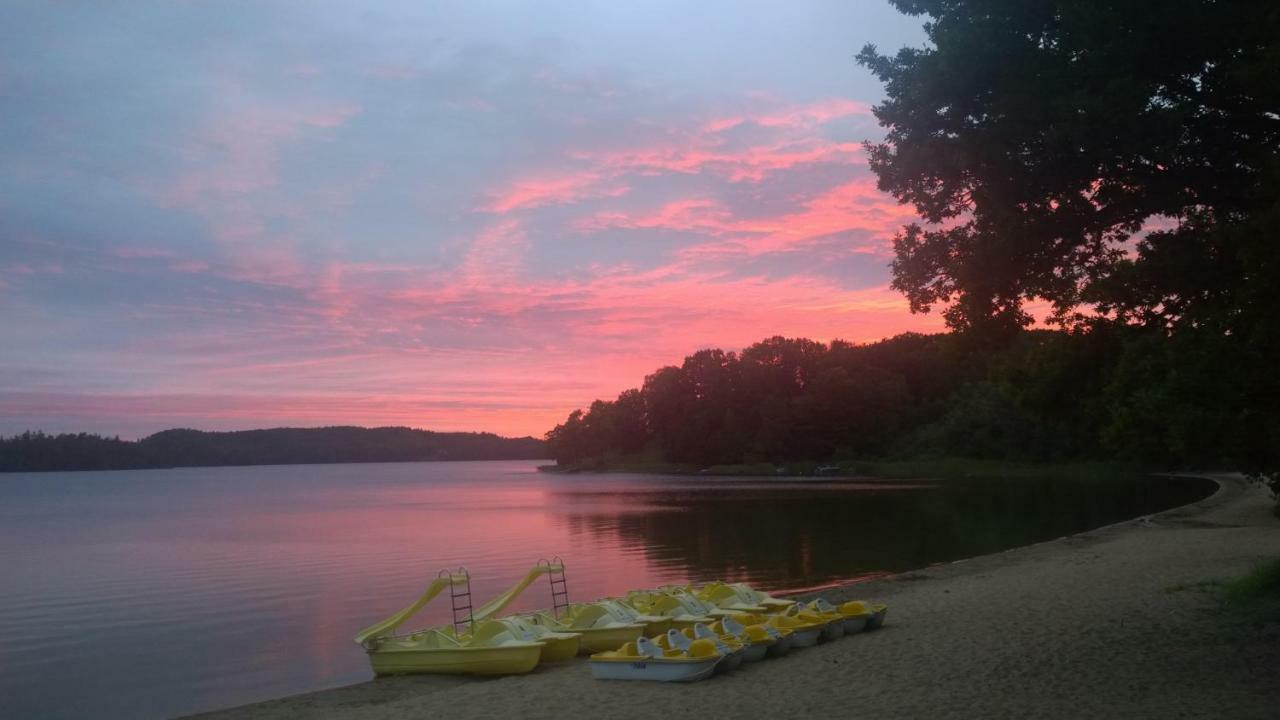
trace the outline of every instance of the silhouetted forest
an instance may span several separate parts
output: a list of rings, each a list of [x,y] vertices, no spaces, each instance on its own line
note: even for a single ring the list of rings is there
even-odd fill
[[[1134,458],[1160,467],[1225,466],[1263,474],[1280,490],[1280,140],[1280,4],[1245,0],[1192,1],[1160,4],[1035,0],[891,0],[905,14],[924,16],[928,43],[886,54],[865,46],[857,60],[884,83],[886,99],[872,109],[886,135],[867,149],[879,189],[912,206],[921,218],[894,237],[893,285],[917,312],[940,311],[954,335],[900,337],[863,347],[774,338],[734,354],[706,350],[649,377],[642,388],[572,415],[548,435],[554,456],[565,462],[648,453],[665,459],[705,463],[765,459],[943,453],[992,458]],[[1056,332],[1034,331],[1029,303],[1048,307]]]
[[[730,464],[810,459],[957,456],[1028,461],[1118,458],[1168,466],[1219,466],[1243,455],[1246,436],[1238,410],[1244,390],[1217,346],[1174,341],[1133,327],[1102,324],[1079,332],[1023,331],[1000,350],[973,344],[965,334],[906,335],[867,345],[774,337],[737,352],[702,350],[647,377],[642,387],[575,412],[546,436],[553,457],[561,463],[643,457],[677,463]]]
[[[329,427],[309,429],[287,428],[226,432],[208,432],[185,429],[166,430],[133,442],[84,433],[52,435],[33,431],[0,440],[0,471],[94,470],[208,466],[465,460],[534,459],[548,457],[543,441],[532,438],[506,438],[488,433],[434,432],[401,427],[366,428],[354,427]]]

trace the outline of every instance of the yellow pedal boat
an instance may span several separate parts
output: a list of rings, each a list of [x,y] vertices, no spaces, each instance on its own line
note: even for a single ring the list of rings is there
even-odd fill
[[[887,613],[887,605],[876,603],[868,603],[864,601],[851,601],[841,606],[860,607],[872,613],[866,624],[865,630],[873,630],[883,626]]]
[[[574,658],[579,654],[581,647],[581,634],[574,632],[558,632],[546,626],[538,624],[529,616],[513,615],[486,622],[482,627],[495,623],[504,627],[517,639],[533,642],[542,642],[544,645],[539,663],[562,661]]]
[[[719,637],[707,629],[706,625],[698,624],[705,631],[699,635],[691,628],[683,630],[671,629],[665,634],[652,639],[657,646],[668,652],[688,652],[693,642],[700,640],[711,641],[722,658],[715,670],[718,673],[729,672],[739,667],[743,661],[743,647],[734,641]]]
[[[796,604],[796,601],[773,597],[767,593],[755,589],[744,583],[724,583],[714,582],[705,584],[699,591],[699,596],[712,601],[723,607],[739,606],[748,612],[781,612]]]
[[[780,657],[786,654],[792,649],[794,642],[793,629],[786,627],[776,626],[770,622],[771,616],[760,614],[740,614],[733,617],[734,620],[749,627],[760,627],[776,642],[768,649],[767,655],[771,657]]]
[[[623,599],[617,598],[605,598],[593,603],[585,603],[569,606],[569,615],[576,614],[583,605],[600,605],[610,617],[619,622],[628,624],[639,623],[644,625],[644,635],[652,637],[663,634],[672,627],[672,618],[663,616],[645,614]]]
[[[705,606],[700,603],[690,601],[690,596],[663,591],[631,591],[627,597],[628,603],[644,614],[662,617],[669,619],[670,627],[681,630],[691,628],[698,623],[708,624],[715,621],[716,617],[710,614]]]
[[[762,625],[744,625],[732,617],[725,617],[711,626],[711,630],[719,635],[733,638],[743,646],[743,662],[754,662],[764,659],[772,647],[778,642],[777,638]]]
[[[354,640],[366,650],[374,673],[380,675],[423,673],[496,675],[525,673],[531,671],[539,662],[546,643],[519,639],[503,625],[473,624],[473,632],[462,638],[455,637],[451,627],[448,632],[432,629],[424,630],[405,635],[394,635],[395,631],[445,590],[460,587],[469,588],[469,576],[461,569],[457,572],[442,571],[414,603],[392,616],[361,631]]]
[[[791,631],[792,647],[797,648],[809,647],[816,645],[826,623],[784,615],[773,615],[768,617],[767,624],[779,630],[786,630]]]
[[[730,636],[721,634],[713,630],[706,624],[698,623],[694,627],[682,631],[683,635],[691,640],[710,640],[716,643],[718,652],[725,656],[718,671],[722,669],[726,672],[736,669],[745,661],[745,644]]]
[[[686,651],[665,650],[647,638],[641,637],[623,644],[619,649],[593,654],[590,659],[591,673],[597,679],[620,680],[641,680],[665,682],[690,682],[704,679],[712,674],[722,660],[722,656],[717,652],[715,644],[709,641],[692,641]]]
[[[525,623],[537,626],[538,630],[533,630],[541,639],[548,638],[553,642],[561,643],[550,653],[557,658],[568,652],[568,640],[559,641],[561,636],[572,635],[578,639],[576,653],[583,654],[612,650],[644,634],[647,622],[663,620],[641,616],[636,611],[609,600],[573,605],[567,604],[567,592],[564,588],[564,563],[558,558],[538,562],[513,587],[476,609],[474,615],[478,619],[492,618],[512,604],[539,578],[546,576],[551,580],[553,610],[513,616]],[[557,600],[563,600],[566,604],[558,605]]]
[[[820,612],[800,604],[795,604],[780,615],[820,625],[821,629],[821,639],[827,641],[834,640],[844,636],[844,618],[839,612]]]
[[[775,612],[786,607],[767,607],[756,600],[755,596],[745,591],[739,586],[716,582],[704,584],[695,594],[699,599],[712,604],[723,610],[740,613],[758,613]]]
[[[837,613],[843,617],[844,630],[845,634],[855,634],[864,630],[875,616],[875,612],[860,601],[852,601],[836,606],[824,599],[820,598],[808,603],[807,608],[820,613]]]
[[[543,612],[533,616],[534,621],[553,631],[575,633],[580,636],[580,654],[595,653],[616,649],[625,643],[643,636],[645,625],[641,623],[623,623],[612,619],[604,609],[597,605],[584,605],[576,614],[562,618],[556,618],[549,613]]]
[[[376,675],[416,674],[420,673],[494,675],[520,674],[532,671],[541,660],[544,643],[521,641],[506,636],[506,628],[495,623],[485,623],[478,629],[475,637],[466,636],[459,640],[440,630],[426,630],[406,636],[379,639],[375,649],[369,651],[371,665]]]

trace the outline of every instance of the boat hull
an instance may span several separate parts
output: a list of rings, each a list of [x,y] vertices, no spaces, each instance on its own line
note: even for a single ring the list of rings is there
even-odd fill
[[[756,662],[764,659],[772,646],[777,643],[765,643],[761,642],[746,645],[742,651],[743,662]]]
[[[555,637],[545,636],[540,640],[545,644],[541,655],[540,662],[557,662],[574,658],[579,654],[581,646],[580,636],[568,637]]]
[[[588,654],[616,650],[627,642],[633,641],[645,632],[642,625],[596,628],[575,628],[570,631],[580,635],[579,654]]]
[[[543,653],[543,643],[502,647],[395,650],[375,650],[369,652],[370,662],[375,675],[429,674],[500,675],[528,673],[536,667]]]
[[[720,662],[715,668],[716,672],[723,673],[731,672],[741,666],[744,660],[744,649],[734,650],[723,656]]]
[[[645,620],[644,635],[652,637],[663,635],[673,626],[671,618],[658,618],[660,619]]]
[[[780,657],[789,653],[794,644],[793,635],[787,635],[777,639],[768,649],[767,653],[769,657]]]
[[[812,627],[810,628],[793,630],[791,636],[793,648],[801,648],[813,646],[817,644],[819,637],[822,633],[822,627]]]
[[[876,610],[868,621],[866,627],[867,630],[873,630],[881,627],[884,623],[887,612],[887,607],[881,607]]]
[[[838,619],[827,623],[821,629],[821,638],[825,641],[830,641],[838,639],[844,636],[845,632],[843,619]]]
[[[844,626],[844,631],[846,635],[855,634],[861,632],[866,628],[869,619],[869,615],[858,615],[844,618],[843,622]]]
[[[692,662],[664,662],[646,658],[632,661],[608,661],[592,660],[590,664],[593,677],[597,679],[666,682],[691,682],[704,679],[715,672],[720,661],[718,655],[703,660]]]

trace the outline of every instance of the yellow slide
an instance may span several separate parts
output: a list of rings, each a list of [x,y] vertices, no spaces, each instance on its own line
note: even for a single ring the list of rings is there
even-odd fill
[[[463,571],[455,572],[443,571],[414,603],[388,618],[361,631],[354,639],[366,649],[374,673],[378,675],[420,673],[501,675],[529,672],[536,666],[547,644],[539,640],[525,638],[508,625],[491,622],[472,624],[472,632],[459,639],[452,631],[426,630],[403,636],[391,634],[447,588],[465,586],[469,597],[469,576]]]
[[[510,605],[537,579],[553,572],[564,572],[563,564],[557,563],[538,563],[524,577],[511,588],[478,608],[474,612],[474,617],[477,622],[494,616]]]
[[[449,572],[448,576],[437,577],[414,603],[404,609],[382,621],[366,628],[358,633],[355,638],[356,643],[366,646],[372,640],[378,637],[388,635],[418,612],[445,589],[453,585],[465,585],[469,583],[469,577]]]

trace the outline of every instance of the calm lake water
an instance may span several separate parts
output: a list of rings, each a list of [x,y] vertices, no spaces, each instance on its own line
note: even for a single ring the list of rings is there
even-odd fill
[[[775,590],[802,588],[881,572],[910,569],[1042,540],[1193,501],[1208,492],[1204,482],[1185,480],[1080,482],[968,481],[961,483],[876,483],[619,475],[548,475],[535,472],[535,461],[202,468],[144,471],[0,475],[0,718],[161,718],[367,680],[367,660],[350,638],[358,630],[411,602],[441,567],[464,565],[472,572],[474,597],[481,601],[510,585],[540,557],[563,556],[572,598],[585,599],[668,582],[728,578]],[[526,609],[548,605],[547,589],[536,584],[522,600]],[[427,623],[447,622],[448,602],[426,614]]]

